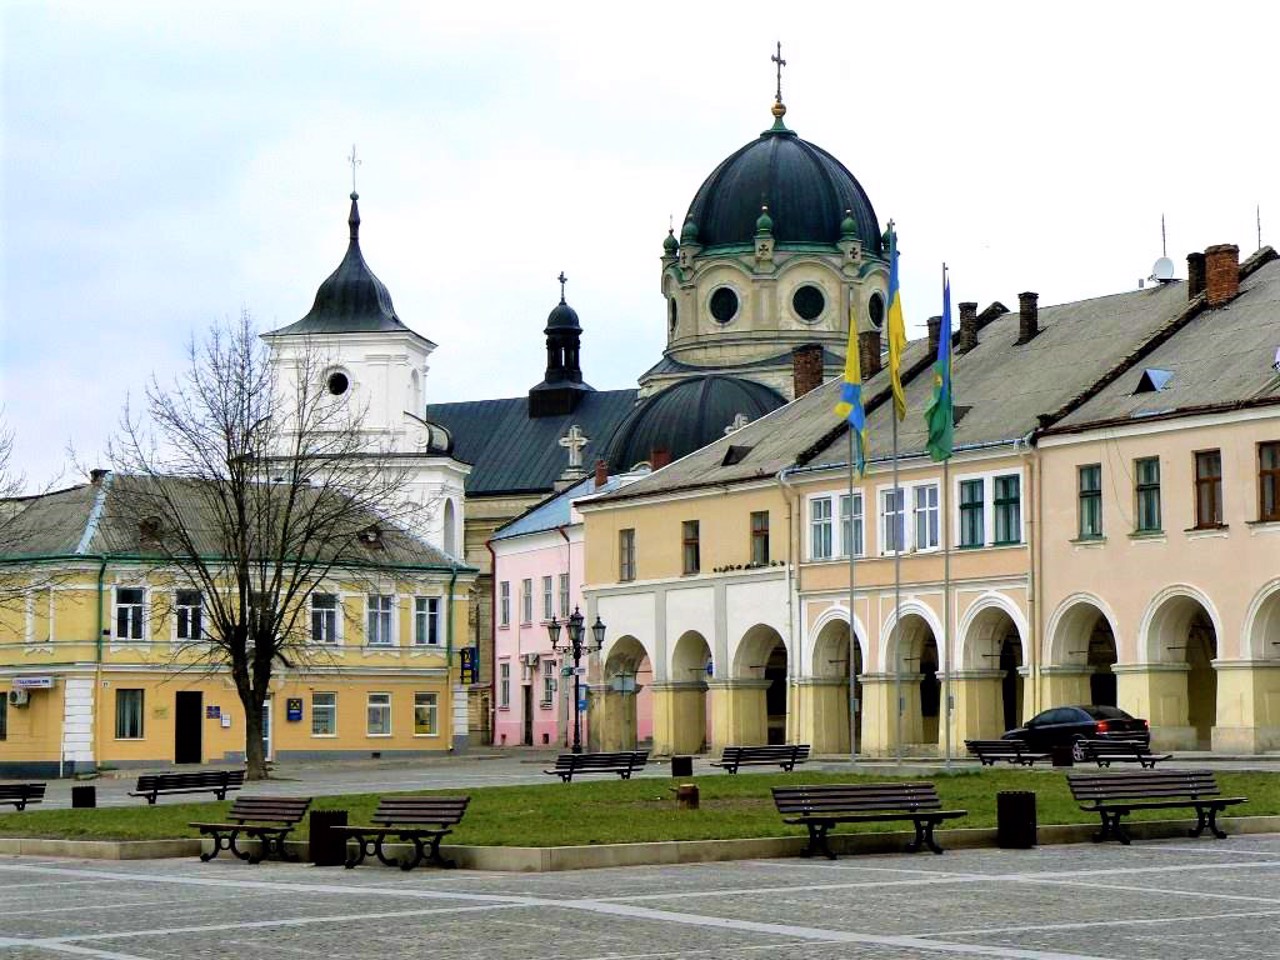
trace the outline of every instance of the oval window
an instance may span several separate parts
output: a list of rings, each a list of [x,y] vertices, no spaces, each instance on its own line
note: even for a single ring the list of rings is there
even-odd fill
[[[716,321],[722,324],[726,324],[736,317],[739,307],[739,300],[737,295],[730,287],[719,287],[711,296],[709,305],[711,314]]]
[[[810,322],[817,320],[822,314],[825,308],[825,296],[819,288],[811,284],[805,284],[795,290],[792,300],[792,305],[795,312],[803,321]]]
[[[332,395],[338,396],[343,394],[349,389],[349,380],[346,374],[340,371],[335,371],[328,376],[327,381],[327,388]]]
[[[873,326],[878,329],[883,325],[884,320],[885,306],[883,297],[877,292],[872,295],[869,301],[868,307],[869,319]]]

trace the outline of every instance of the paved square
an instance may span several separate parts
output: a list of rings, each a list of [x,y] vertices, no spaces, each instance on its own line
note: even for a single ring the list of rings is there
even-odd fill
[[[353,871],[271,863],[255,867],[225,858],[206,865],[193,860],[121,863],[0,858],[0,960],[73,956],[119,960],[167,958],[490,958],[496,960],[660,960],[664,958],[748,958],[752,960],[983,957],[1034,960],[1177,960],[1280,957],[1280,835],[1250,835],[1223,842],[1196,840],[1137,843],[1133,847],[1078,845],[1024,851],[960,850],[941,856],[852,856],[836,861],[777,860],[520,875],[464,871],[398,871],[370,865]]]

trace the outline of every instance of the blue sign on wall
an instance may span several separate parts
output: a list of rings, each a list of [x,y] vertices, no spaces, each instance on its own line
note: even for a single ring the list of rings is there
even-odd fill
[[[286,719],[290,722],[297,722],[302,720],[303,716],[303,700],[300,698],[288,698],[286,702]]]

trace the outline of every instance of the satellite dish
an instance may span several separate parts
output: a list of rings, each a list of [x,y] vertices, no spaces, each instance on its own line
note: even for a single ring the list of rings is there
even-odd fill
[[[1152,278],[1163,283],[1168,282],[1174,279],[1174,264],[1168,257],[1161,257],[1154,264],[1153,269]]]

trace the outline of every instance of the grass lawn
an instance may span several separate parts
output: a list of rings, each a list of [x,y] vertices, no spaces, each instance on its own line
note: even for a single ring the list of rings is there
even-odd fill
[[[553,846],[669,840],[724,839],[803,834],[803,828],[784,826],[774,808],[769,788],[774,785],[909,779],[880,773],[863,776],[800,771],[790,774],[746,774],[673,779],[603,780],[424,792],[444,794],[469,793],[472,798],[466,817],[449,842],[476,845]],[[191,820],[219,820],[231,802],[146,805],[140,801],[138,806],[71,810],[42,810],[35,808],[0,816],[0,836],[116,840],[191,837],[198,834],[186,825]],[[948,822],[955,827],[994,827],[997,791],[1030,790],[1037,794],[1037,820],[1042,825],[1097,821],[1072,802],[1063,773],[1054,770],[984,769],[932,775],[945,807],[967,809],[968,817]],[[1250,802],[1232,809],[1242,815],[1280,814],[1280,774],[1230,771],[1217,774],[1224,794],[1247,796]],[[376,794],[318,797],[311,809],[346,809],[351,823],[367,822],[377,802]],[[676,810],[673,788],[677,782],[698,782],[702,808],[695,811]],[[1156,811],[1134,819],[1194,818],[1187,811]],[[842,830],[898,830],[903,824],[845,825]],[[306,838],[306,821],[293,836]]]

